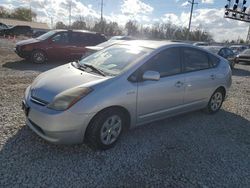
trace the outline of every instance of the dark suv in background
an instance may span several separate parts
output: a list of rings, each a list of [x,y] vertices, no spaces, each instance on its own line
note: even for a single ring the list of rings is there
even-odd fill
[[[43,63],[47,60],[64,60],[64,61],[80,59],[86,51],[85,46],[93,46],[106,41],[106,39],[104,35],[94,32],[87,31],[81,30],[54,30],[46,33],[36,38],[21,41],[16,44],[15,51],[19,56],[23,58],[30,59],[35,63]]]
[[[15,26],[3,29],[0,30],[0,35],[18,36],[19,35],[32,36],[33,32],[32,28],[29,26],[21,25],[17,25]]]

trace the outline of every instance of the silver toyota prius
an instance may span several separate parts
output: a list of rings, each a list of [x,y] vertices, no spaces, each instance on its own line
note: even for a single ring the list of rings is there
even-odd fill
[[[125,130],[150,122],[183,113],[200,109],[204,109],[209,113],[216,113],[221,107],[231,84],[231,70],[226,60],[203,49],[192,45],[163,41],[151,41],[135,40],[116,44],[95,53],[77,62],[69,63],[40,74],[26,90],[22,105],[26,115],[26,124],[38,135],[49,142],[69,144],[85,142],[94,148],[99,149],[107,149],[113,146]]]

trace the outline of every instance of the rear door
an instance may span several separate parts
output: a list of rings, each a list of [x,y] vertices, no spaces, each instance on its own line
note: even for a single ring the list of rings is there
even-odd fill
[[[85,47],[87,46],[87,42],[86,41],[88,40],[86,34],[87,33],[79,32],[72,32],[71,35],[71,40],[70,42],[71,46],[71,50],[70,52],[72,59],[79,59],[84,55],[86,51]]]
[[[184,90],[184,78],[181,73],[181,68],[180,49],[176,47],[168,49],[161,52],[146,63],[139,69],[141,78],[143,73],[149,70],[159,72],[161,76],[159,81],[142,81],[138,83],[137,113],[138,118],[137,119],[138,123],[146,122],[151,120],[160,118],[176,111],[183,104]]]
[[[185,78],[185,88],[184,105],[198,106],[196,107],[201,106],[205,104],[210,97],[216,86],[216,69],[211,65],[210,56],[206,52],[193,48],[188,47],[184,47],[183,49],[182,47],[183,70]]]

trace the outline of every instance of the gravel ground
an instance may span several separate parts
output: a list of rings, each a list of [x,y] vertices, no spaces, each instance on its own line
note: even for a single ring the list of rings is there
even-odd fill
[[[0,187],[179,187],[250,187],[250,73],[250,66],[239,64],[233,72],[233,84],[228,98],[220,112],[214,115],[208,115],[200,111],[194,112],[146,125],[130,131],[124,135],[115,147],[107,151],[93,151],[83,144],[71,146],[59,146],[48,143],[42,140],[25,125],[25,119],[20,104],[24,90],[40,72],[45,71],[58,65],[58,63],[43,65],[34,65],[28,62],[22,61],[17,56],[6,49],[0,48],[0,102]]]

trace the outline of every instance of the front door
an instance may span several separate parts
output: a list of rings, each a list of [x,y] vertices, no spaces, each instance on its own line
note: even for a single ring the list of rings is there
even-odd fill
[[[156,55],[150,60],[143,65],[140,69],[141,74],[149,70],[156,71],[160,73],[160,80],[156,81],[140,81],[138,84],[137,109],[137,123],[141,123],[146,122],[153,120],[158,119],[172,113],[176,112],[183,103],[184,91],[184,80],[185,80],[181,74],[181,66],[180,49],[176,47],[164,50]]]
[[[69,36],[69,32],[60,32],[56,34],[49,40],[49,44],[47,48],[46,47],[46,52],[49,58],[49,59],[64,60],[68,60],[70,55],[70,49]]]

